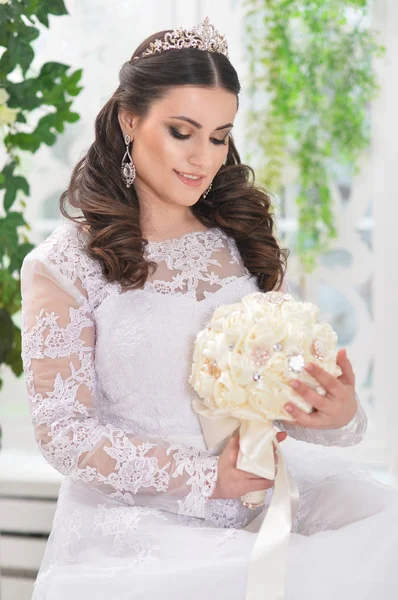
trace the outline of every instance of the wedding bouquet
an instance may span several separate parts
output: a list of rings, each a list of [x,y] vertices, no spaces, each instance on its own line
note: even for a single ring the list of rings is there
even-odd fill
[[[277,444],[274,420],[293,420],[283,406],[290,401],[309,414],[313,409],[288,384],[293,379],[298,379],[321,393],[326,393],[304,368],[308,361],[316,363],[335,377],[342,373],[336,362],[337,335],[329,324],[318,321],[319,308],[312,303],[297,301],[289,294],[281,292],[258,293],[245,296],[240,303],[220,306],[216,309],[209,324],[196,338],[190,382],[202,400],[194,399],[193,407],[200,416],[207,445],[213,446],[223,441],[239,426],[240,446],[237,468],[270,479],[275,478],[275,461],[273,444]],[[241,498],[246,505],[253,506],[263,503],[265,492],[253,492]]]

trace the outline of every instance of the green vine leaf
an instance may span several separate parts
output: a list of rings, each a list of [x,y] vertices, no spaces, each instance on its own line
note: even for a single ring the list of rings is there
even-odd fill
[[[3,256],[6,252],[10,256],[13,249],[18,246],[18,236],[17,227],[23,226],[26,224],[22,213],[16,212],[9,212],[6,217],[0,219],[0,251]]]
[[[369,145],[370,138],[369,105],[378,90],[374,69],[374,59],[382,55],[383,49],[377,42],[377,34],[363,24],[370,11],[370,1],[362,0],[246,0],[245,30],[247,55],[249,64],[249,91],[251,106],[248,115],[248,132],[249,158],[258,163],[257,173],[261,184],[275,194],[283,194],[285,183],[283,179],[287,168],[293,168],[297,174],[296,181],[299,231],[296,238],[295,247],[305,271],[310,271],[316,266],[317,258],[337,235],[332,207],[330,185],[338,165],[348,166],[353,173],[357,170],[360,157]],[[348,19],[348,7],[352,10]]]
[[[15,272],[19,273],[21,269],[23,261],[26,255],[34,248],[33,244],[27,243],[22,243],[16,248],[10,258],[10,262],[8,268],[9,272],[13,275]]]
[[[20,302],[21,300],[19,283],[8,269],[3,269],[0,273],[0,290],[1,294],[0,301],[0,308],[6,309],[10,316],[15,314],[20,308]]]
[[[7,355],[12,348],[14,339],[13,323],[9,314],[4,308],[0,308],[0,363],[6,362]]]
[[[6,358],[6,362],[11,368],[13,373],[18,377],[23,373],[22,350],[21,330],[13,323],[13,342],[7,353]]]
[[[9,95],[8,105],[12,108],[21,107],[22,110],[31,111],[41,106],[52,106],[56,108],[56,112],[50,112],[39,120],[34,130],[29,133],[24,132],[10,133],[6,136],[4,141],[7,147],[11,148],[15,147],[34,153],[44,144],[51,146],[56,142],[56,133],[63,133],[65,123],[73,123],[79,120],[79,115],[69,109],[73,103],[67,100],[68,96],[75,96],[79,94],[82,88],[77,85],[82,75],[81,69],[68,74],[69,66],[54,62],[48,62],[43,65],[37,78],[26,79],[19,83],[9,83],[5,89]]]
[[[37,4],[36,13],[35,13],[39,21],[47,27],[49,27],[49,22],[48,15],[61,16],[68,14],[63,0],[40,0]]]
[[[17,196],[19,190],[23,191],[26,196],[28,196],[30,192],[29,184],[25,178],[21,176],[14,176],[13,173],[15,167],[15,163],[11,163],[6,166],[1,174],[2,178],[0,181],[0,190],[5,188],[4,203],[4,208],[7,213],[11,208]]]
[[[33,27],[26,26],[23,22],[17,24],[11,19],[7,19],[7,27],[0,31],[1,35],[1,45],[5,46],[6,50],[3,54],[0,60],[0,75],[11,73],[18,65],[20,65],[24,76],[33,61],[34,56],[34,52],[30,45],[39,35],[39,31]],[[18,30],[19,35],[16,34]]]

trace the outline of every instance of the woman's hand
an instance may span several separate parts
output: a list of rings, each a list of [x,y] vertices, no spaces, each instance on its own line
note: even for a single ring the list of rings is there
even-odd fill
[[[348,424],[355,417],[358,407],[355,391],[355,377],[351,363],[348,358],[345,349],[341,349],[337,355],[337,362],[343,373],[337,378],[331,375],[317,365],[310,363],[305,366],[306,371],[318,381],[321,389],[326,390],[326,396],[318,393],[299,381],[293,380],[290,384],[295,391],[307,402],[317,410],[313,413],[307,414],[293,404],[286,404],[285,409],[293,416],[295,424],[305,427],[317,429],[338,429]]]
[[[211,499],[230,499],[239,498],[249,492],[271,489],[274,485],[274,480],[269,480],[237,469],[237,462],[239,451],[239,435],[237,431],[231,438],[219,458],[218,475],[216,486]],[[285,440],[288,435],[284,432],[278,432],[276,437],[279,443]],[[275,463],[279,462],[276,454],[275,444],[274,446]]]

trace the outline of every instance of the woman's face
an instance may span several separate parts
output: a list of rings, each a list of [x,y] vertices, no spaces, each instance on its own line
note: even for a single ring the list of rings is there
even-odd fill
[[[169,204],[189,207],[195,204],[207,188],[222,165],[228,153],[228,135],[231,130],[237,110],[237,99],[236,95],[221,88],[204,88],[193,86],[176,86],[169,91],[166,96],[152,104],[149,114],[140,121],[122,112],[119,117],[123,133],[128,133],[133,140],[132,156],[136,169],[135,187],[140,200],[155,200]],[[199,176],[196,180],[184,178],[184,175]]]

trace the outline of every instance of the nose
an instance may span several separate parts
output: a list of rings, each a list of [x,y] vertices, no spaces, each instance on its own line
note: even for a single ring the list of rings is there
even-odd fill
[[[208,174],[211,170],[213,162],[213,156],[212,158],[211,148],[209,148],[209,142],[197,143],[194,148],[191,149],[190,155],[188,159],[188,163],[202,172]]]

